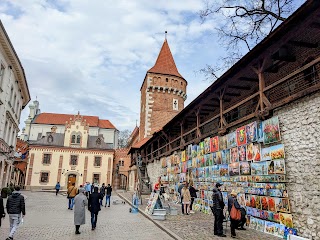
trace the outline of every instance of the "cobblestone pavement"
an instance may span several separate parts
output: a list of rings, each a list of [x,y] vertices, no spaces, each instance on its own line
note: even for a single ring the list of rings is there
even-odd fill
[[[163,226],[182,238],[188,240],[199,240],[228,239],[234,239],[231,236],[229,224],[228,225],[226,233],[227,237],[223,238],[217,237],[213,235],[213,216],[202,213],[196,212],[195,214],[185,215],[181,215],[181,205],[176,205],[179,215],[173,216],[168,215],[166,220],[160,222]],[[237,239],[246,240],[279,240],[280,238],[254,230],[246,228],[248,229],[245,231],[236,231]],[[146,206],[148,196],[142,195],[143,203],[139,208],[144,211]],[[119,193],[124,197],[128,199],[132,199],[132,193],[128,192],[123,193]],[[223,225],[225,229],[225,222]]]
[[[66,197],[61,195],[57,196],[53,193],[35,192],[37,193],[27,192],[22,193],[27,196],[26,203],[26,216],[23,224],[18,230],[14,237],[15,240],[36,240],[40,239],[49,240],[57,239],[58,240],[97,239],[132,240],[137,239],[142,240],[159,239],[168,240],[172,238],[164,232],[153,223],[140,214],[135,214],[129,213],[130,206],[126,204],[111,205],[111,207],[104,208],[99,212],[97,227],[95,231],[91,231],[90,220],[90,213],[86,210],[86,224],[80,227],[81,235],[75,235],[75,228],[73,224],[73,211],[67,209],[67,201]],[[6,239],[9,232],[9,221],[7,215],[0,229],[0,240]],[[120,198],[117,196],[112,196],[112,201]]]

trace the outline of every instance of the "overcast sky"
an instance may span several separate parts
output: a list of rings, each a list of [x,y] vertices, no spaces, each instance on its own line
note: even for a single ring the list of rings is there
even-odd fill
[[[88,1],[80,0],[0,0],[0,18],[4,25],[25,70],[32,101],[37,97],[42,112],[76,114],[79,110],[82,115],[95,115],[103,119],[108,119],[120,130],[128,129],[132,130],[139,118],[140,96],[140,88],[147,70],[153,66],[164,40],[164,30],[168,31],[167,39],[179,71],[188,82],[187,93],[188,97],[185,106],[189,103],[212,83],[204,81],[205,77],[197,72],[207,64],[211,64],[224,54],[223,48],[219,45],[215,31],[217,21],[209,20],[202,24],[197,13],[203,8],[203,0],[185,0],[181,1],[165,0],[92,0]],[[20,128],[24,127],[23,123],[29,113],[29,107],[22,112]]]

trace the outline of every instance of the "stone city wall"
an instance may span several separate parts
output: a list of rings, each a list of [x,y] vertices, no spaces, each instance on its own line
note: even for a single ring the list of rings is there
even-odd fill
[[[158,179],[161,175],[161,161],[155,161],[153,162],[148,164],[147,167],[147,172],[150,179],[150,181],[152,189],[154,188],[154,184],[158,181]]]
[[[274,116],[279,116],[282,141],[285,147],[286,160],[287,187],[291,203],[291,210],[293,214],[294,227],[298,229],[298,234],[309,239],[320,239],[320,92],[300,99],[274,111]]]

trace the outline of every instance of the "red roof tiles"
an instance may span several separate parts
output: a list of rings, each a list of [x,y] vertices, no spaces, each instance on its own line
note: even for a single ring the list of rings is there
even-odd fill
[[[74,119],[75,115],[67,114],[46,113],[42,113],[38,115],[37,115],[33,122],[33,123],[40,124],[61,125],[65,125],[67,121],[70,121],[70,119]],[[106,129],[115,129],[115,126],[108,120],[103,120],[96,116],[82,116],[86,121],[89,125],[91,127],[98,127]]]
[[[180,73],[179,73],[177,68],[173,57],[168,44],[167,40],[165,40],[163,44],[155,64],[152,68],[147,71],[150,73],[154,73],[167,74],[180,77],[183,78]]]

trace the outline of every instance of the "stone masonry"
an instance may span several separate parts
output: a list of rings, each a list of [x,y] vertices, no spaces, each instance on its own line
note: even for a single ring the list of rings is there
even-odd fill
[[[287,186],[291,204],[291,210],[293,214],[294,227],[298,229],[300,235],[307,238],[320,239],[320,162],[320,92],[303,98],[274,111],[274,115],[279,117],[282,141],[285,146],[287,181]]]

